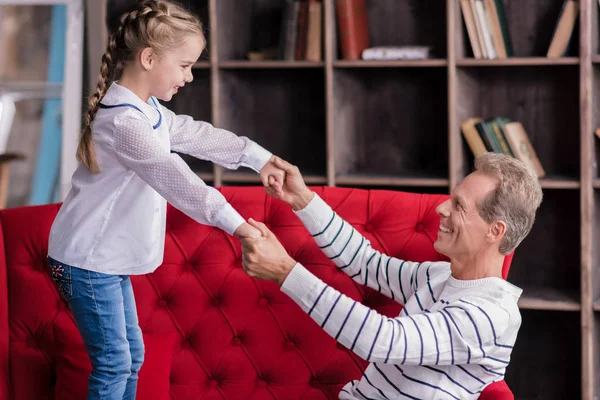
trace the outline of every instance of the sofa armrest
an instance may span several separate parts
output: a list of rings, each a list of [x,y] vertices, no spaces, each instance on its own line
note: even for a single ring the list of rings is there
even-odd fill
[[[491,384],[486,387],[481,394],[478,400],[514,400],[514,396],[512,392],[504,380],[502,380]]]

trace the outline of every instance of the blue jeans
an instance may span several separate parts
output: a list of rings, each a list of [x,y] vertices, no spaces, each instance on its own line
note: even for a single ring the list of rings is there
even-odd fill
[[[129,276],[111,275],[76,268],[52,259],[48,258],[51,277],[69,306],[90,358],[92,370],[89,378],[87,400],[135,400],[138,376],[144,357],[144,347],[142,333],[139,326],[133,289]]]

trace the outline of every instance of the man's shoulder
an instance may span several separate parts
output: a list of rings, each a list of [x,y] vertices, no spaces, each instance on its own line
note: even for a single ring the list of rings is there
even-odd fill
[[[446,281],[451,275],[450,263],[445,261],[429,261],[421,263],[422,273],[426,273],[428,280],[433,280],[438,282],[442,281]]]
[[[500,283],[498,288],[492,289],[488,287],[483,291],[481,287],[474,290],[466,290],[453,302],[469,309],[475,311],[496,324],[503,325],[507,328],[510,326],[520,326],[521,322],[521,316],[518,304],[518,297],[513,294],[502,289],[503,285]]]

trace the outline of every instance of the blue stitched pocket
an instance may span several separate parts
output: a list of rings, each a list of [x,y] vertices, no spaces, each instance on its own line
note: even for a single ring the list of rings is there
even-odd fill
[[[72,294],[71,267],[68,265],[60,263],[53,259],[49,259],[48,263],[50,271],[50,275],[60,294],[61,294],[65,301],[70,301]]]

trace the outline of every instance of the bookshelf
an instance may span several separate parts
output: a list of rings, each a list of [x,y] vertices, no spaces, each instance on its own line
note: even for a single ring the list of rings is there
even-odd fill
[[[447,194],[472,169],[472,155],[460,132],[460,122],[469,116],[506,116],[523,123],[547,175],[541,181],[545,197],[533,230],[516,252],[509,280],[525,290],[520,303],[524,322],[505,378],[518,399],[592,399],[600,397],[600,246],[595,246],[600,236],[600,172],[598,168],[600,141],[593,133],[600,124],[600,37],[598,0],[581,0],[571,53],[567,58],[545,58],[563,0],[503,0],[515,57],[502,60],[476,60],[471,52],[458,0],[367,0],[371,45],[431,45],[436,58],[419,61],[345,61],[339,56],[334,0],[324,0],[323,55],[321,62],[293,61],[247,61],[246,55],[258,41],[278,45],[283,0],[187,0],[203,19],[207,29],[209,46],[207,53],[194,67],[194,81],[181,90],[168,107],[249,137],[301,168],[309,184]],[[214,186],[259,184],[258,176],[248,171],[231,171],[188,157],[187,161],[200,176]]]

